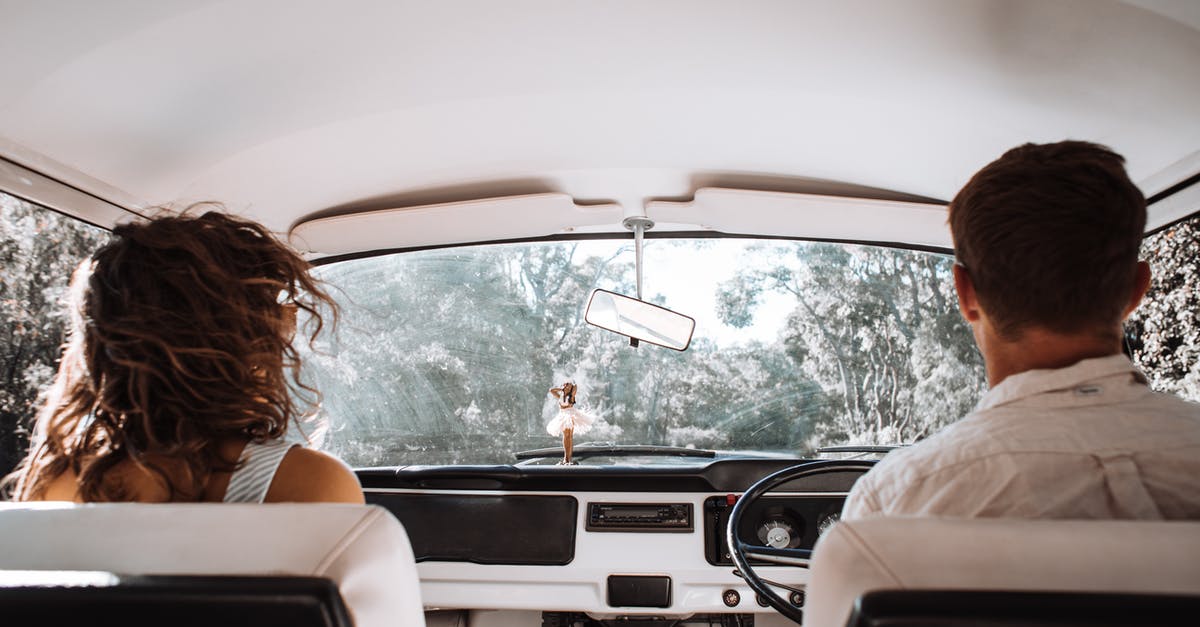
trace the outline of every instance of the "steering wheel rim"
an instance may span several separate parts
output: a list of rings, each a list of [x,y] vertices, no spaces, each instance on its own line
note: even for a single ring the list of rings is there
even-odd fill
[[[813,551],[802,549],[780,549],[745,543],[738,537],[737,530],[740,526],[745,512],[766,493],[787,482],[809,476],[845,470],[868,470],[873,466],[873,462],[861,460],[821,460],[802,463],[773,473],[761,479],[745,491],[738,499],[730,515],[726,529],[726,542],[735,567],[752,590],[771,607],[787,618],[799,624],[803,618],[802,610],[792,605],[777,594],[753,569],[750,563],[751,557],[767,560],[778,564],[805,566]]]

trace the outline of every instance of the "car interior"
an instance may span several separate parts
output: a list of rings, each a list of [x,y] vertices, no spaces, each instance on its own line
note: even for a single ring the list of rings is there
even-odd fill
[[[14,216],[3,234],[38,254],[38,281],[0,296],[22,313],[21,329],[49,328],[69,271],[117,225],[206,202],[262,224],[303,254],[342,307],[338,328],[301,351],[308,379],[322,396],[314,419],[288,434],[353,466],[368,504],[0,504],[0,622],[48,624],[598,626],[1134,625],[1187,624],[1200,616],[1200,522],[885,518],[838,522],[848,490],[878,460],[967,414],[986,387],[982,363],[955,305],[947,203],[975,171],[1014,145],[1076,138],[1111,145],[1148,201],[1147,239],[1163,235],[1200,215],[1200,3],[1178,0],[517,1],[123,0],[117,2],[0,0],[0,207]],[[38,389],[54,373],[52,356],[9,378],[30,389],[1,443],[17,451]],[[577,425],[573,443],[551,427],[569,409]]]

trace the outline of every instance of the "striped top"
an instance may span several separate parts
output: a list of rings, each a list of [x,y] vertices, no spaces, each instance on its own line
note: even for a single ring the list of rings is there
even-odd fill
[[[239,461],[240,467],[232,473],[222,502],[228,503],[262,503],[267,493],[278,467],[289,450],[298,444],[279,439],[260,443],[250,442],[245,445]]]

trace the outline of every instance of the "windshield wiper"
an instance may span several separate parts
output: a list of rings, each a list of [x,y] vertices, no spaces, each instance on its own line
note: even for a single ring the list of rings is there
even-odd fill
[[[700,458],[713,458],[717,455],[715,451],[702,449],[668,446],[640,445],[585,445],[574,446],[573,457],[578,458],[584,458],[606,456],[620,457],[643,456],[691,457]],[[564,449],[560,447],[554,447],[518,452],[514,455],[519,460],[558,457],[564,456]]]
[[[887,453],[893,450],[907,446],[908,445],[897,444],[899,445],[856,445],[834,446],[821,447],[815,450],[818,453]]]

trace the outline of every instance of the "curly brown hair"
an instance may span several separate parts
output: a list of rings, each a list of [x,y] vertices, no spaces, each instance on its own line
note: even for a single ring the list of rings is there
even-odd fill
[[[182,213],[115,227],[112,240],[75,270],[68,299],[70,326],[59,369],[35,423],[28,455],[6,481],[18,501],[38,497],[50,482],[69,469],[76,473],[80,498],[85,501],[124,501],[133,497],[108,471],[127,460],[158,475],[169,489],[170,500],[199,500],[213,471],[232,472],[238,461],[221,455],[220,444],[237,439],[261,441],[284,436],[289,422],[303,417],[302,406],[315,406],[320,396],[299,378],[300,357],[292,343],[296,309],[307,312],[310,345],[324,325],[322,309],[336,321],[338,308],[309,272],[310,264],[259,224],[211,210],[194,216],[195,205]],[[186,468],[183,480],[153,463],[154,459],[181,460]]]

